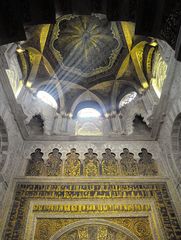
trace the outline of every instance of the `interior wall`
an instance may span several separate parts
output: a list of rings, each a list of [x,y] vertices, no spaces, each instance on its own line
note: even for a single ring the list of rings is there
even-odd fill
[[[0,225],[4,226],[9,208],[12,207],[13,202],[11,201],[15,186],[14,178],[20,177],[24,182],[29,181],[30,183],[36,180],[37,181],[37,178],[25,177],[26,168],[30,159],[30,155],[38,148],[40,148],[43,154],[43,158],[46,162],[49,154],[54,148],[58,148],[62,155],[62,159],[66,160],[67,155],[74,147],[79,154],[80,160],[83,161],[87,152],[88,148],[92,148],[97,155],[98,159],[102,159],[102,155],[108,147],[115,155],[120,162],[120,155],[124,148],[128,148],[130,152],[134,154],[135,159],[139,162],[139,154],[142,148],[148,149],[149,154],[150,152],[158,165],[159,173],[158,177],[147,177],[148,182],[160,181],[164,181],[168,183],[169,191],[178,213],[181,213],[181,208],[178,193],[181,193],[181,173],[178,171],[172,146],[172,132],[175,119],[181,111],[181,64],[173,60],[172,65],[172,70],[167,77],[168,79],[172,80],[171,88],[167,97],[168,103],[165,112],[163,113],[165,117],[159,135],[159,141],[103,141],[105,140],[97,141],[93,140],[79,141],[79,137],[75,142],[70,137],[69,141],[35,141],[23,141],[10,107],[5,93],[0,82],[0,116],[5,123],[8,136],[8,148],[6,162],[1,172],[0,185],[0,193],[2,197],[0,204],[1,209],[3,209]],[[169,60],[169,56],[170,49],[164,53],[167,63]],[[38,179],[42,184],[48,179],[46,177]],[[167,88],[167,84],[162,93],[164,99]],[[134,182],[135,178],[130,178],[128,182]],[[144,176],[142,176],[142,181],[146,180]],[[141,176],[136,176],[137,181]],[[51,182],[56,182],[55,177]],[[78,181],[84,181],[83,177]],[[123,182],[128,180],[122,178]]]
[[[166,51],[162,53],[165,58],[167,62],[171,61],[170,66],[170,71],[167,71],[167,77],[166,82],[163,89],[161,98],[162,104],[160,104],[160,108],[162,108],[163,112],[160,112],[161,118],[160,124],[160,129],[158,137],[158,141],[162,150],[163,155],[165,159],[165,166],[167,166],[167,173],[169,177],[173,180],[178,193],[179,193],[181,197],[181,173],[179,169],[181,169],[181,160],[180,155],[176,154],[174,147],[173,147],[178,140],[173,138],[173,130],[175,135],[179,136],[180,127],[175,128],[175,121],[178,116],[181,112],[181,63],[175,60],[174,53],[168,45],[167,48],[163,46],[163,48]],[[169,58],[170,55],[174,56]]]
[[[1,80],[2,75],[0,73],[0,116],[3,121],[4,122],[7,134],[8,142],[8,149],[6,149],[6,158],[2,168],[0,172],[0,225],[3,226],[5,217],[6,217],[7,211],[9,207],[11,196],[12,198],[12,192],[13,178],[18,175],[20,171],[20,167],[22,159],[21,155],[23,143],[23,140],[20,133],[11,110],[7,99],[2,87]]]

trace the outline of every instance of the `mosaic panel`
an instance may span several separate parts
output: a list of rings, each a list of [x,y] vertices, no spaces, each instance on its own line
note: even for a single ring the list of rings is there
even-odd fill
[[[61,240],[66,239],[71,239],[72,234],[77,234],[77,240],[81,239],[86,240],[92,240],[91,235],[93,228],[95,233],[95,240],[99,239],[106,240],[117,240],[121,238],[119,237],[124,237],[125,240],[132,239],[124,233],[120,231],[117,231],[109,226],[103,225],[85,225],[90,220],[84,219],[81,220],[86,222],[79,227],[75,227],[66,233],[62,235],[59,239]],[[153,240],[149,223],[148,217],[122,217],[118,218],[103,218],[111,223],[115,223],[128,229],[132,232],[138,237],[142,240],[146,239],[149,240]],[[68,225],[80,221],[76,218],[72,218],[66,219],[65,218],[59,219],[55,218],[51,219],[43,218],[39,218],[37,221],[35,235],[35,240],[48,240],[52,236],[58,231],[62,229]]]
[[[65,184],[61,183],[55,184],[21,183],[17,183],[14,201],[8,222],[5,229],[3,239],[8,240],[23,239],[28,211],[30,206],[30,202],[40,200],[45,201],[74,200],[93,199],[91,200],[104,199],[104,202],[109,199],[119,199],[140,201],[140,209],[141,207],[141,201],[147,199],[154,200],[158,210],[159,218],[165,234],[165,239],[171,240],[180,239],[181,231],[171,198],[168,191],[166,183],[152,183],[122,184],[100,183],[94,184],[88,183],[80,184]],[[125,209],[130,212],[134,210],[133,207],[126,207],[119,205],[119,209],[117,209],[116,205],[113,205],[116,211],[125,211]],[[70,204],[66,206],[66,211],[72,212],[76,210],[70,201]],[[46,213],[48,213],[56,210],[59,208],[51,206],[47,206]],[[104,212],[108,209],[99,208],[99,212]],[[36,205],[33,211],[38,211],[41,209],[36,209]],[[80,206],[80,211],[82,211],[81,204]],[[65,209],[61,210],[65,212]]]

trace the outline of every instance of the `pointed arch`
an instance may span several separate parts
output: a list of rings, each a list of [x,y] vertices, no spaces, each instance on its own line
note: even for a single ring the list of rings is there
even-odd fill
[[[84,102],[88,104],[90,103],[94,103],[98,107],[100,112],[105,115],[107,111],[106,110],[105,106],[101,99],[91,92],[89,91],[85,91],[87,92],[82,93],[76,100],[73,104],[71,108],[71,111],[70,111],[73,115],[74,117],[74,113],[76,109],[77,107],[78,109],[78,104],[80,107],[80,105],[84,103]],[[84,107],[86,106],[85,104]],[[89,106],[90,108],[90,105]],[[79,109],[80,111],[80,108]]]

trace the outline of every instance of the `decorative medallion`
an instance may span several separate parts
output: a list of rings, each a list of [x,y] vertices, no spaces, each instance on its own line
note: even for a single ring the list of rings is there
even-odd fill
[[[83,77],[90,77],[108,70],[112,67],[120,51],[123,44],[122,43],[119,32],[117,28],[116,23],[109,23],[104,15],[78,16],[66,15],[58,19],[53,31],[52,37],[50,43],[50,47],[58,61],[61,65],[64,70],[68,71]]]

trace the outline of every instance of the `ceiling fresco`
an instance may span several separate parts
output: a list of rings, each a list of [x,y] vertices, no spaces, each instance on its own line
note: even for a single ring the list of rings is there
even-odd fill
[[[57,18],[56,24],[52,25],[47,24],[30,27],[27,31],[29,37],[27,41],[21,45],[25,50],[17,55],[22,71],[24,84],[34,92],[43,88],[55,97],[59,106],[61,106],[60,101],[64,100],[64,111],[68,113],[74,103],[81,95],[86,93],[91,98],[99,99],[108,111],[112,108],[116,109],[116,106],[120,99],[127,93],[134,90],[140,94],[149,87],[149,82],[151,77],[152,61],[157,45],[154,39],[134,35],[134,31],[135,25],[130,22],[109,22],[104,15],[99,14],[89,16],[65,15]]]

